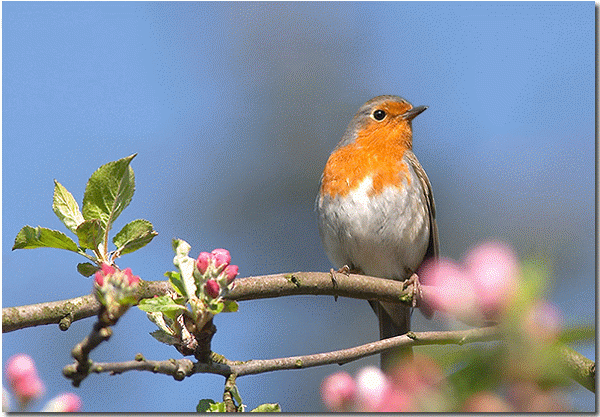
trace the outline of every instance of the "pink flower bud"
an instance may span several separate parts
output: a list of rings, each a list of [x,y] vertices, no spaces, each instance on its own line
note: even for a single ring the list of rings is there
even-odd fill
[[[101,269],[104,276],[107,276],[115,273],[116,271],[116,269],[112,266],[105,263],[104,262],[101,266]]]
[[[238,266],[236,265],[229,265],[225,268],[224,272],[226,277],[226,281],[228,285],[231,284],[238,274],[239,270]]]
[[[205,273],[212,258],[211,254],[207,252],[201,252],[198,257],[196,265],[198,270],[199,270],[200,274],[204,274]]]
[[[80,397],[75,394],[71,393],[66,393],[58,396],[53,399],[44,407],[43,412],[78,412],[81,410],[82,404]]]
[[[220,287],[218,283],[214,280],[210,279],[205,284],[205,290],[208,295],[213,298],[217,298],[220,292]]]
[[[350,375],[345,372],[338,372],[325,378],[321,386],[321,393],[322,399],[325,405],[329,410],[334,412],[351,411],[353,403],[355,399],[356,391],[356,384]]]
[[[224,265],[229,265],[229,264],[231,260],[231,256],[229,251],[225,249],[215,249],[211,252],[214,257],[215,267],[219,268]]]
[[[128,280],[129,286],[137,284],[140,280],[139,276],[134,276],[132,273],[132,272],[131,268],[126,268],[126,269],[122,271],[126,276]]]
[[[11,357],[8,362],[6,368],[6,376],[12,388],[15,395],[22,404],[25,404],[32,400],[43,396],[45,389],[43,382],[39,379],[32,357],[22,354]]]
[[[98,286],[103,286],[104,284],[104,275],[101,271],[97,271],[95,274],[95,281]]]

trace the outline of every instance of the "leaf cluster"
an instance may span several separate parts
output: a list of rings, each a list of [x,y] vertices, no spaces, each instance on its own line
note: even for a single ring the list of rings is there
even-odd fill
[[[25,226],[18,232],[12,249],[31,249],[43,247],[57,248],[74,252],[86,257],[91,262],[79,263],[76,270],[84,276],[90,276],[97,271],[102,263],[113,264],[116,258],[140,249],[150,242],[157,234],[150,222],[142,219],[133,220],[127,224],[113,237],[112,242],[117,249],[108,252],[109,233],[116,219],[130,203],[135,190],[135,176],[130,164],[136,153],[129,156],[103,165],[94,172],[89,179],[85,190],[81,209],[71,193],[61,184],[55,180],[52,209],[62,222],[77,238],[77,243],[63,232],[42,227]]]

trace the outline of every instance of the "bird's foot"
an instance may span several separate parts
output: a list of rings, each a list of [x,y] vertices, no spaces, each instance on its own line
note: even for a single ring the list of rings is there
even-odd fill
[[[412,301],[412,307],[415,308],[420,302],[423,298],[423,294],[419,278],[417,274],[413,273],[408,279],[404,281],[403,289],[410,287],[410,294]]]

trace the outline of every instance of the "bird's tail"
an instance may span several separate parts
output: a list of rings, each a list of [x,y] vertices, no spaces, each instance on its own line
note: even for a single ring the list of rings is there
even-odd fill
[[[410,331],[411,307],[398,303],[388,303],[384,302],[370,301],[371,306],[378,317],[380,332],[380,340],[404,334]],[[381,353],[381,369],[385,372],[389,371],[400,361],[408,357],[412,356],[412,347],[405,347],[403,348],[395,348]]]

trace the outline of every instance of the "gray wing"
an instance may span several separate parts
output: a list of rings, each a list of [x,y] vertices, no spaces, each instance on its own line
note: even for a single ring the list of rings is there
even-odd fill
[[[429,215],[430,231],[429,244],[424,259],[435,258],[439,257],[439,241],[438,230],[436,221],[435,204],[431,185],[427,175],[412,151],[407,151],[406,156],[415,172],[425,192],[425,196],[427,203]]]

